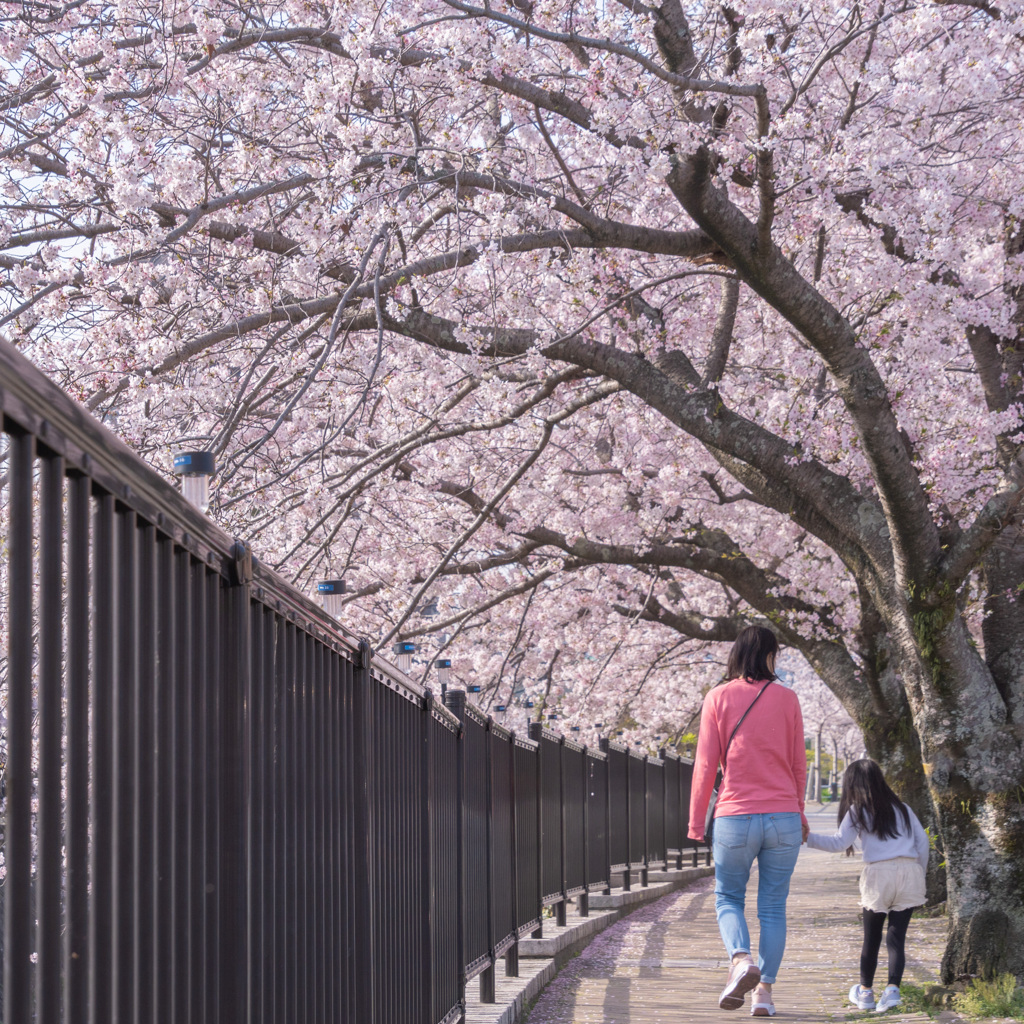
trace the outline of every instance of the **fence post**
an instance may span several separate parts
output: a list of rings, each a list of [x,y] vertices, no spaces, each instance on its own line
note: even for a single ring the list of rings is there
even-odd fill
[[[465,691],[448,689],[443,696],[443,704],[460,722],[456,751],[456,852],[457,874],[456,897],[457,908],[456,913],[457,925],[456,946],[459,977],[458,982],[461,1011],[460,1020],[464,1022],[466,1013],[465,927],[464,917],[466,912],[464,891],[465,879],[464,846],[465,836],[464,813],[464,766],[465,762],[464,729],[466,695]]]

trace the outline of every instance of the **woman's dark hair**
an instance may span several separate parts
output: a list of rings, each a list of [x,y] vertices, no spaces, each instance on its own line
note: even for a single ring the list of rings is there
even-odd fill
[[[775,634],[768,628],[757,626],[747,626],[740,632],[729,654],[727,665],[727,679],[743,678],[756,681],[761,680],[774,680],[776,676],[767,663],[770,656],[777,655],[779,647]]]
[[[910,832],[911,824],[907,808],[887,783],[878,764],[871,759],[865,758],[849,764],[844,773],[837,822],[841,824],[848,811],[852,811],[855,824],[881,839],[896,839],[899,834],[896,811],[902,815],[906,831]]]

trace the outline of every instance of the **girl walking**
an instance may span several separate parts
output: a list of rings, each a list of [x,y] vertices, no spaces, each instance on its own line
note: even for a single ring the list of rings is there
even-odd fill
[[[905,940],[913,908],[925,904],[925,877],[929,856],[929,839],[916,815],[889,787],[878,764],[869,758],[850,763],[844,774],[838,816],[839,829],[831,836],[810,832],[807,839],[808,847],[829,852],[852,851],[854,840],[861,840],[864,867],[859,881],[863,923],[863,943],[860,961],[860,982],[851,988],[848,999],[861,1010],[885,1011],[900,1004],[900,986],[905,965]],[[887,919],[885,934],[888,956],[888,984],[876,1003],[873,986],[883,931]]]

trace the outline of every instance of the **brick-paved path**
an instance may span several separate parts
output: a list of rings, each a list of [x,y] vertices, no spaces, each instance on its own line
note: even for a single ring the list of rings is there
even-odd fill
[[[738,1023],[750,1017],[750,998],[739,1011],[720,1011],[716,1001],[726,978],[726,962],[714,915],[713,878],[709,878],[642,908],[603,932],[575,959],[569,962],[541,995],[528,1017],[528,1024],[684,1024],[709,1021]],[[850,987],[857,979],[861,934],[857,887],[861,859],[813,851],[804,846],[794,875],[788,907],[788,938],[785,958],[774,991],[778,1020],[791,1021],[869,1020],[882,1018],[855,1011],[845,1000]],[[913,919],[908,936],[905,981],[918,985],[936,983],[946,927],[946,919]],[[827,806],[809,817],[815,832],[834,829],[835,810]],[[748,922],[756,950],[756,866],[747,897]],[[884,1016],[888,1024],[930,1021],[923,1013],[891,1011]],[[884,986],[886,954],[883,942],[875,991]]]

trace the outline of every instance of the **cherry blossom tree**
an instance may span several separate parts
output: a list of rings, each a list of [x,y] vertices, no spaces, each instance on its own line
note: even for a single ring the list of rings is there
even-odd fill
[[[213,514],[298,582],[343,574],[351,587],[348,624],[385,647],[400,636],[450,654],[490,707],[522,696],[576,724],[605,720],[633,741],[682,733],[741,624],[768,621],[830,687],[898,788],[934,822],[948,865],[951,928],[944,975],[1024,968],[1024,641],[1021,424],[1024,359],[1021,0],[852,3],[514,0],[497,6],[461,0],[275,0],[259,5],[80,1],[2,3],[2,250],[6,308],[0,324],[32,359],[158,465],[177,444],[214,450],[221,470]]]

